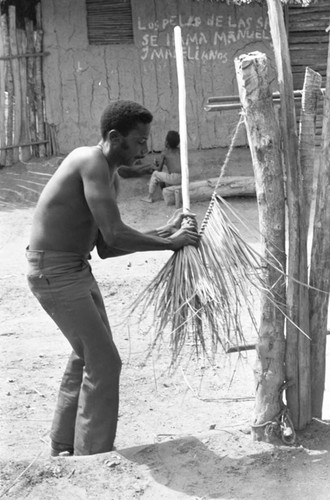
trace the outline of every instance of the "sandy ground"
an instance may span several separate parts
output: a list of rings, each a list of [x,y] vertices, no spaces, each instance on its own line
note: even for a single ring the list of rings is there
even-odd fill
[[[169,252],[149,252],[103,261],[93,254],[92,265],[103,293],[115,340],[123,360],[120,413],[115,452],[88,457],[50,458],[48,434],[60,379],[70,350],[67,342],[31,294],[26,284],[24,251],[27,241],[37,192],[57,165],[52,161],[0,172],[0,273],[1,321],[0,325],[1,363],[0,395],[1,401],[1,475],[0,498],[44,500],[104,500],[179,500],[183,499],[266,500],[330,500],[330,426],[329,384],[327,380],[324,420],[314,421],[304,432],[298,433],[296,444],[287,447],[279,440],[275,444],[252,442],[249,424],[253,416],[254,394],[253,368],[255,351],[248,351],[241,359],[235,354],[226,355],[219,352],[212,366],[201,357],[183,362],[174,374],[169,373],[170,354],[165,348],[146,360],[151,338],[143,329],[128,324],[126,318],[127,309],[137,295],[151,280],[169,257]],[[140,195],[127,184],[123,191],[120,206],[124,221],[139,229],[155,227],[163,223],[174,211],[159,200],[151,206],[140,201]],[[244,237],[253,245],[257,245],[257,211],[255,199],[232,199],[231,204],[246,221],[249,227],[238,226]],[[204,216],[208,203],[196,203],[192,207],[200,222]],[[139,186],[146,189],[148,179],[142,179]]]

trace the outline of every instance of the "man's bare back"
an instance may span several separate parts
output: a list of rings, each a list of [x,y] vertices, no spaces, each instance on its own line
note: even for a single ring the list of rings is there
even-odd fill
[[[169,174],[178,173],[176,174],[181,174],[181,166],[180,153],[180,149],[178,148],[173,149],[169,148],[167,148],[163,154],[164,158],[163,162],[166,166]]]

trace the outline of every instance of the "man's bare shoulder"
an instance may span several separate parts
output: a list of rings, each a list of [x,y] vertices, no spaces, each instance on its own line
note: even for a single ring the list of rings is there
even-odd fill
[[[73,184],[83,182],[83,183],[98,179],[99,182],[107,182],[109,174],[107,161],[101,151],[96,147],[83,146],[75,149],[66,156],[53,177],[53,183],[64,183],[69,182]]]
[[[83,146],[75,149],[67,155],[61,164],[59,168],[66,169],[81,169],[91,167],[96,164],[100,164],[104,163],[104,158],[100,151],[97,147],[93,146]]]

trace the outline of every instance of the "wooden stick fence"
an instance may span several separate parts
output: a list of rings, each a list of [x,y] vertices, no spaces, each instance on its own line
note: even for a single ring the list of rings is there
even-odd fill
[[[204,110],[208,112],[215,112],[233,110],[241,108],[241,104],[238,94],[233,96],[215,96],[209,97],[204,105]],[[326,88],[320,88],[318,95],[318,106],[316,118],[315,145],[319,146],[321,142],[323,113],[323,103]],[[303,96],[303,90],[293,90],[294,101],[297,117],[301,113],[301,109]],[[280,106],[280,92],[273,92],[272,95],[273,103]],[[297,121],[297,126],[299,126],[299,121]]]
[[[43,83],[42,78],[42,59],[49,54],[42,50],[42,37],[40,4],[36,4],[36,26],[31,19],[25,19],[24,29],[17,28],[17,14],[15,5],[8,5],[8,12],[2,12],[0,19],[0,166],[10,166],[20,160],[25,162],[33,156],[42,158],[48,155],[59,153],[56,138],[56,130],[45,123]]]

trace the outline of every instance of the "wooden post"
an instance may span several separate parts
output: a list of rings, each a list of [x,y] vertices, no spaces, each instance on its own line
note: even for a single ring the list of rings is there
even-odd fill
[[[327,65],[326,88],[324,99],[324,116],[323,120],[321,152],[317,188],[315,213],[310,272],[310,285],[325,292],[310,289],[310,328],[312,340],[311,352],[312,368],[312,415],[321,419],[325,381],[326,359],[326,338],[328,315],[330,275],[330,173],[329,167],[330,163],[330,34]]]
[[[303,88],[301,114],[299,128],[299,153],[301,172],[301,179],[299,185],[299,201],[300,211],[299,215],[300,237],[300,249],[302,261],[300,268],[300,281],[307,284],[309,280],[308,271],[307,243],[310,215],[310,211],[313,194],[313,186],[315,155],[315,127],[318,95],[320,91],[322,76],[308,68],[306,68],[304,84]],[[312,415],[311,374],[311,343],[310,339],[300,333],[298,336],[298,362],[299,384],[299,428],[302,428],[311,421]],[[308,333],[310,332],[309,317],[309,290],[305,287],[300,287],[300,308],[299,315],[301,328]],[[306,326],[308,320],[308,330]]]
[[[13,142],[13,111],[14,93],[13,78],[10,60],[6,60],[6,78],[7,100],[6,138],[6,146],[12,146]],[[7,15],[2,13],[1,18],[1,31],[3,46],[3,52],[4,56],[10,56],[9,32]],[[13,166],[13,150],[9,149],[6,153],[6,166]]]
[[[30,142],[29,125],[28,119],[27,102],[27,60],[24,56],[24,58],[19,58],[19,70],[21,85],[21,144],[25,144]],[[24,54],[27,52],[27,44],[26,35],[23,30],[17,30],[17,42],[19,50],[18,51],[19,53]],[[22,162],[28,161],[31,157],[31,146],[22,146],[20,149],[21,154],[20,155]]]
[[[287,401],[295,428],[303,429],[311,420],[310,358],[307,352],[306,339],[297,326],[309,336],[309,310],[308,289],[299,282],[307,283],[307,228],[305,222],[302,178],[299,155],[291,65],[281,0],[267,0],[269,21],[274,50],[276,64],[281,106],[281,127],[284,157],[287,179],[288,226],[288,239],[289,243],[288,254],[287,312],[291,321],[287,321],[286,328],[286,361]]]
[[[314,164],[315,164],[315,142],[316,126],[317,104],[322,82],[322,76],[318,73],[307,67],[305,71],[305,76],[302,96],[301,109],[299,128],[299,148],[302,177],[303,198],[305,205],[305,211],[306,225],[308,228],[310,216],[310,211],[313,194]]]
[[[21,127],[22,100],[20,72],[19,71],[19,62],[17,58],[14,58],[9,61],[11,65],[12,69],[14,93],[14,125],[13,144],[15,145],[20,143]],[[14,5],[9,5],[8,9],[9,17],[9,38],[11,55],[17,56],[18,52],[16,33],[16,9]],[[13,160],[15,164],[19,159],[19,148],[13,148]]]
[[[35,93],[34,89],[35,75],[35,57],[29,57],[27,60],[27,88],[28,110],[28,118],[30,134],[30,138],[31,142],[37,142],[36,123],[36,114]],[[25,26],[27,38],[27,50],[29,54],[35,52],[34,45],[34,40],[33,21],[25,18]],[[33,156],[37,156],[38,146],[32,146]]]
[[[282,162],[280,146],[280,131],[273,106],[268,77],[267,56],[255,51],[248,55],[243,55],[235,60],[236,72],[240,96],[245,116],[245,121],[255,177],[259,216],[260,231],[262,236],[262,255],[269,261],[283,269],[282,274],[269,264],[263,267],[264,279],[280,304],[285,303],[285,279],[284,275],[286,266],[285,249],[285,207]],[[285,378],[284,361],[285,349],[284,326],[284,316],[269,299],[269,295],[264,291],[261,296],[261,318],[255,370],[256,396],[254,418],[252,428],[253,439],[268,440],[265,422],[272,421],[277,417],[281,409],[281,387]]]
[[[190,208],[189,185],[188,151],[187,133],[186,114],[186,93],[185,84],[184,65],[182,45],[181,30],[180,26],[176,26],[174,29],[175,49],[176,55],[176,61],[178,81],[179,114],[180,149],[181,170],[182,176],[182,196],[183,210],[189,212]]]
[[[5,130],[6,118],[6,107],[5,90],[7,67],[7,62],[3,60],[0,60],[0,148],[5,147],[6,145],[6,134]],[[3,40],[2,23],[0,23],[0,56],[5,57]],[[0,169],[6,165],[6,150],[0,150]]]
[[[35,94],[36,100],[37,122],[37,141],[45,141],[45,129],[44,106],[44,93],[42,75],[42,58],[37,56],[35,63]],[[36,11],[37,29],[35,35],[35,51],[38,53],[42,52],[42,36],[43,36],[41,20],[41,7],[39,2],[36,6]],[[41,158],[46,156],[46,149],[45,144],[39,144],[39,155]]]

